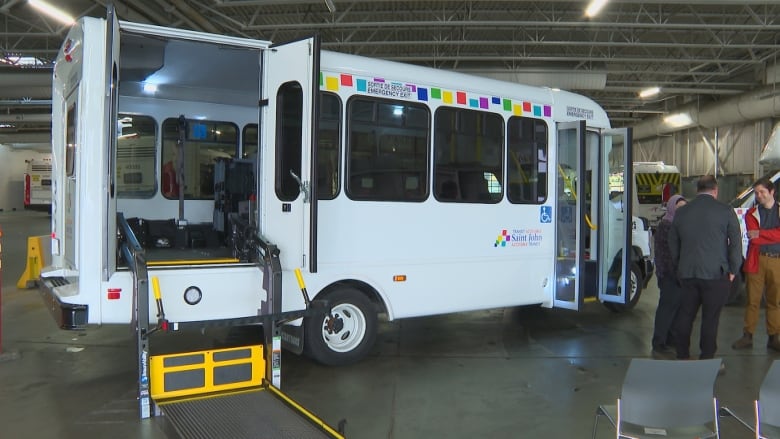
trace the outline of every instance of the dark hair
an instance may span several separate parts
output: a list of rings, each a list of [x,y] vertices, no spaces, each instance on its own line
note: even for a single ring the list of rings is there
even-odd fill
[[[700,192],[712,191],[718,187],[718,183],[716,179],[713,175],[705,175],[700,177],[697,183],[697,191]]]
[[[757,180],[752,186],[754,189],[760,186],[764,187],[766,189],[770,192],[774,192],[775,188],[773,183],[770,179],[766,177],[762,177]]]

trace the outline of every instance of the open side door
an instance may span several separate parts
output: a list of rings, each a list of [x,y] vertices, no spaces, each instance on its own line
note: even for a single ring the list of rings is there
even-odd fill
[[[636,293],[640,280],[632,271],[633,260],[632,227],[634,226],[631,200],[635,189],[634,185],[631,128],[605,130],[602,134],[602,151],[600,164],[602,192],[604,202],[601,209],[603,231],[600,235],[600,247],[603,253],[599,259],[599,301],[621,304],[628,304]],[[615,187],[614,181],[610,189],[609,174],[621,168],[623,169],[622,188]]]
[[[107,216],[103,215],[105,233],[102,260],[103,273],[102,280],[107,282],[116,269],[117,240],[116,207],[116,191],[115,172],[118,123],[119,68],[120,40],[119,25],[113,5],[109,4],[107,14],[105,92],[104,96],[106,112],[104,122],[104,129],[106,134],[105,155],[105,168],[107,172],[103,173],[103,184]]]
[[[300,40],[272,46],[264,51],[262,62],[261,104],[268,103],[261,110],[260,118],[261,142],[264,147],[261,164],[262,181],[260,185],[262,198],[261,233],[273,242],[279,244],[281,266],[287,271],[299,266],[312,272],[316,271],[316,232],[317,204],[312,182],[316,182],[316,148],[317,138],[320,41],[318,35]]]
[[[557,176],[557,196],[555,221],[556,225],[556,246],[554,296],[553,305],[557,307],[577,310],[582,306],[584,294],[584,265],[585,243],[583,236],[583,224],[585,216],[586,198],[580,195],[581,183],[585,181],[585,121],[557,123],[557,167],[554,171]]]

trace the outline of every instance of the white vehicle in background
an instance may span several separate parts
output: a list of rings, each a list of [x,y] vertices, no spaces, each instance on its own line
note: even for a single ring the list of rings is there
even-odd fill
[[[637,216],[646,218],[652,228],[656,227],[666,211],[665,204],[670,196],[681,193],[681,177],[679,169],[675,166],[666,164],[662,162],[634,162],[633,167],[635,179],[635,196],[633,213]]]
[[[46,158],[26,160],[26,171],[24,177],[24,209],[37,210],[50,211],[52,202],[52,161],[50,156]]]

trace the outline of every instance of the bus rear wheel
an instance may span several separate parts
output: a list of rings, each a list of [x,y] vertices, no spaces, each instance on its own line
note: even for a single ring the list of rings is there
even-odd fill
[[[633,264],[632,263],[630,273],[630,284],[629,299],[627,304],[608,302],[604,302],[605,307],[614,312],[618,313],[630,310],[635,307],[639,300],[642,290],[642,273],[640,269],[637,265]],[[618,281],[618,285],[622,285],[622,276]]]
[[[367,355],[375,342],[377,330],[377,312],[372,302],[360,291],[354,288],[347,287],[331,292],[325,297],[331,308],[330,314],[323,314],[307,317],[304,321],[304,352],[311,358],[325,365],[337,366],[351,364],[359,361]]]

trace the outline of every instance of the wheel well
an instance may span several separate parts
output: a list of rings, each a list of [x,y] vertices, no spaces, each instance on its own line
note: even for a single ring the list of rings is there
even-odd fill
[[[375,306],[378,313],[387,313],[386,305],[377,291],[370,285],[362,281],[351,279],[346,279],[331,284],[321,290],[314,299],[321,297],[325,298],[333,291],[346,287],[354,288],[362,292]]]
[[[643,253],[641,249],[637,246],[632,246],[632,257],[631,262],[633,265],[637,265],[641,273],[642,273],[643,279],[647,277],[647,272],[645,271],[645,267],[643,263],[639,263],[643,260]]]

